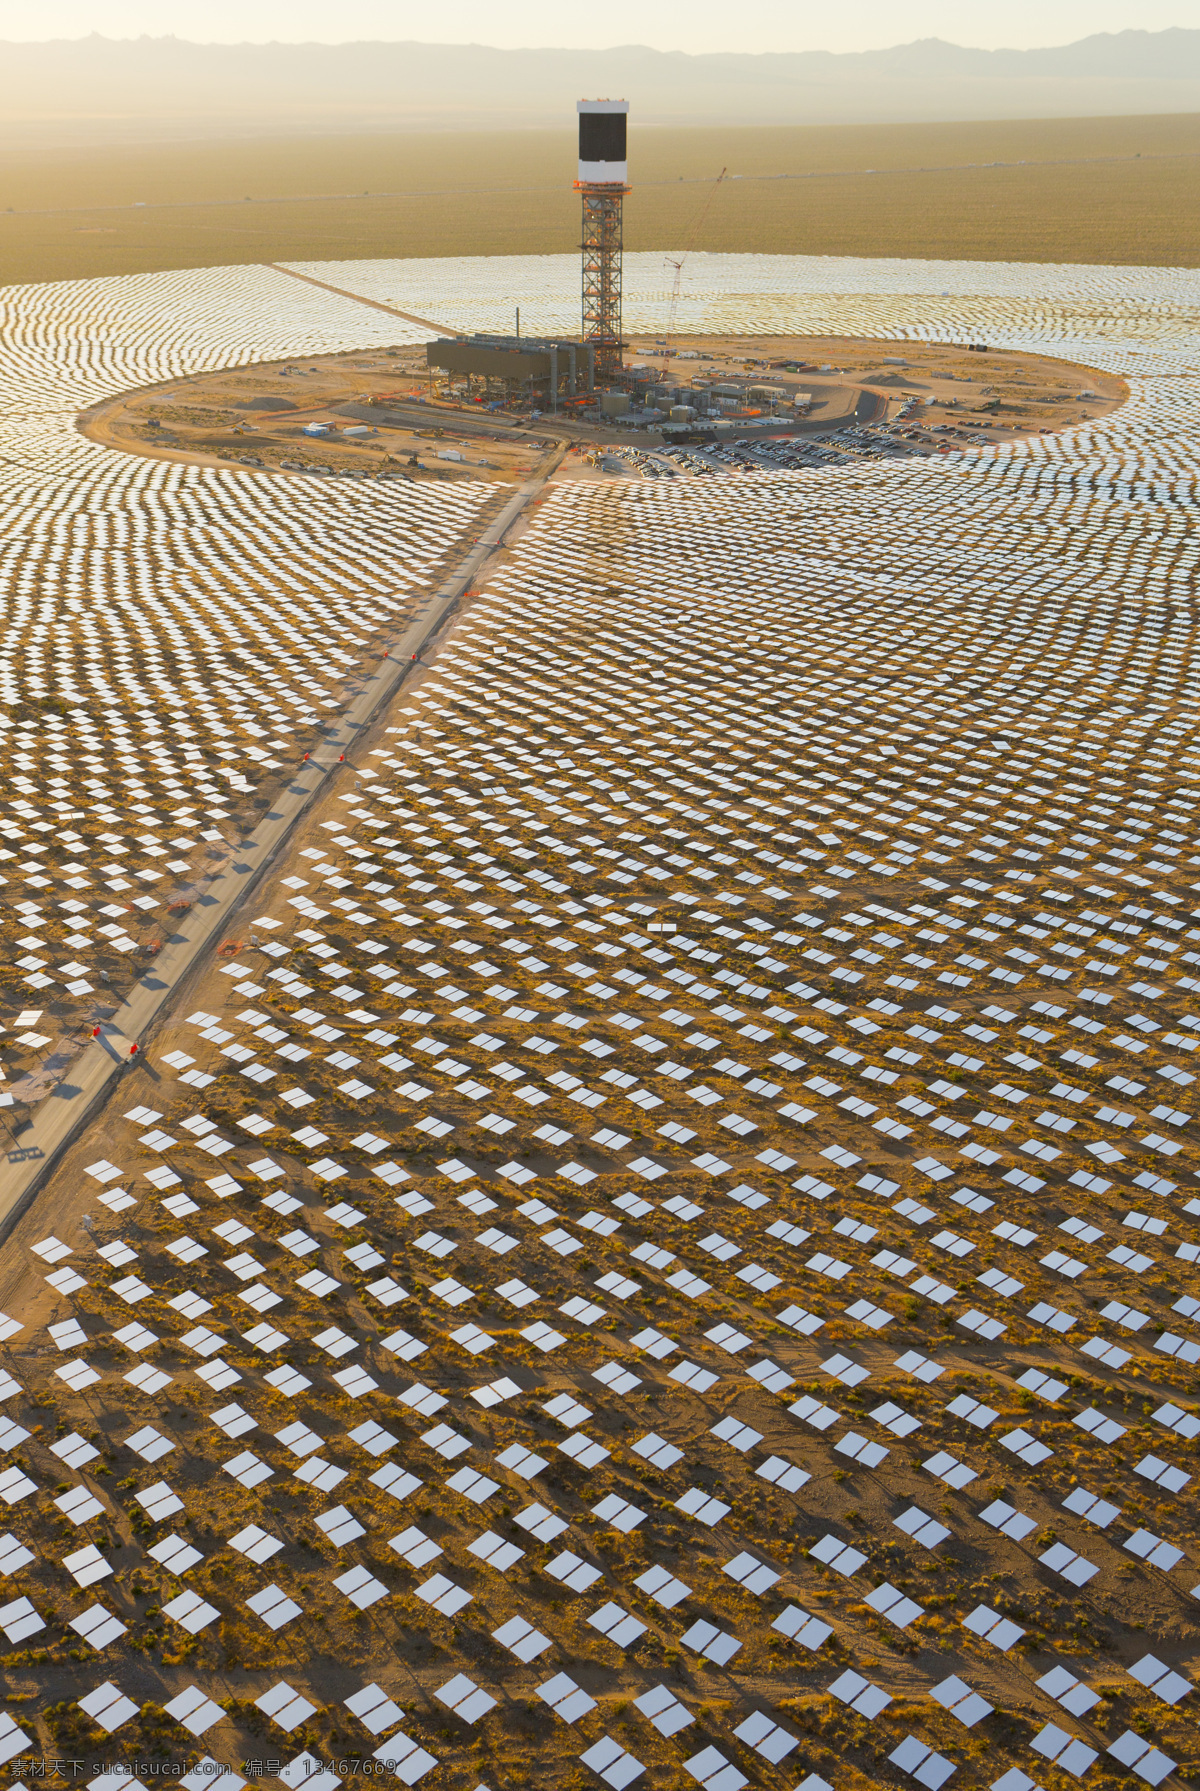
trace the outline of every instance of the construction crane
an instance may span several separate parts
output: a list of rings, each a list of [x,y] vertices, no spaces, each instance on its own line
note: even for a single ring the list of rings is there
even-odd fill
[[[671,357],[683,268],[711,206],[717,189],[726,176],[727,168],[723,167],[713,184],[695,220],[680,258],[665,257],[665,265],[674,269],[673,283],[669,304],[667,328],[664,340],[663,355],[664,362],[669,362]]]

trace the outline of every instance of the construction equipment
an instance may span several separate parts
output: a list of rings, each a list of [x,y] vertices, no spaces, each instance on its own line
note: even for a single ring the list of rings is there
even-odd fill
[[[677,258],[665,256],[665,265],[674,269],[673,283],[669,305],[667,326],[662,353],[665,362],[669,362],[672,352],[683,266],[695,243],[697,237],[715,197],[716,190],[726,177],[727,168],[723,167],[709,191],[704,203],[696,217],[682,254]]]

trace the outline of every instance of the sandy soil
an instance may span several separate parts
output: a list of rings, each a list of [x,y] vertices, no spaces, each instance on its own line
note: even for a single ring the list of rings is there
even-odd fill
[[[610,421],[489,414],[426,382],[423,348],[405,348],[250,365],[168,382],[111,400],[83,414],[79,426],[91,439],[149,457],[199,465],[243,467],[262,476],[296,475],[450,482],[469,479],[515,484],[530,471],[543,431],[570,439],[577,449],[564,463],[559,478],[594,480],[613,476],[596,455],[606,444],[658,448],[665,438],[656,431],[616,429]],[[865,416],[864,398],[874,399],[876,424],[909,411],[907,434],[892,437],[896,446],[919,456],[971,441],[996,442],[1059,430],[1114,409],[1127,395],[1122,380],[1070,362],[1010,352],[974,353],[959,345],[801,337],[752,338],[681,336],[665,363],[653,338],[632,338],[625,361],[661,365],[670,384],[752,378],[785,393],[774,428],[808,437],[831,433]],[[790,400],[798,392],[812,395],[809,410],[796,422]],[[306,436],[304,429],[315,424],[329,427],[328,435]],[[748,433],[762,434],[762,404]],[[371,432],[347,437],[347,428]]]
[[[467,478],[517,484],[532,468],[540,440],[525,422],[421,403],[426,393],[423,350],[405,349],[325,356],[246,366],[165,383],[98,405],[80,417],[80,429],[93,440],[151,457],[199,465],[242,466],[264,475],[295,472],[357,478],[381,477],[445,483]],[[327,425],[329,435],[307,436],[303,430],[310,425]],[[347,428],[368,431],[360,436],[346,436]]]

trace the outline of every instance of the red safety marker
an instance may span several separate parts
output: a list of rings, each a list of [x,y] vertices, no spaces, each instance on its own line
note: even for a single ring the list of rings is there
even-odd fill
[[[311,756],[310,752],[306,752],[303,756],[303,761],[308,761]]]
[[[339,762],[345,762],[345,756],[343,752],[339,757]]]
[[[130,1055],[134,1056],[138,1053],[139,1047],[137,1043],[133,1043],[130,1047]]]
[[[99,1037],[101,1033],[101,1027],[98,1025],[92,1029],[91,1037],[95,1038]]]

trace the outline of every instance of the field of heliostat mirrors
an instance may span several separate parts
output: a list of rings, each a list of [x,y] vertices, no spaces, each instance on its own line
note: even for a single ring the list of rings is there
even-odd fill
[[[1194,1440],[1200,1433],[1200,1166],[1195,1139],[1200,1011],[1200,666],[1194,666],[1200,276],[1186,270],[707,256],[683,285],[681,331],[990,342],[1124,378],[1130,397],[1110,415],[1031,440],[919,459],[687,480],[552,483],[275,852],[38,1182],[0,1257],[0,1753],[15,1784],[82,1782],[109,1791],[159,1775],[233,1791],[249,1778],[319,1791],[356,1776],[442,1787],[998,1788],[1195,1783],[1200,1560]],[[488,483],[319,480],[139,459],[85,438],[74,419],[107,396],[229,364],[421,341],[416,325],[261,267],[5,289],[0,437],[3,1186],[29,1179],[28,1148],[209,892],[512,494]],[[485,330],[518,293],[529,331],[574,328],[577,264],[568,256],[300,268],[363,298]],[[626,257],[626,327],[651,329],[666,304],[660,255]]]

